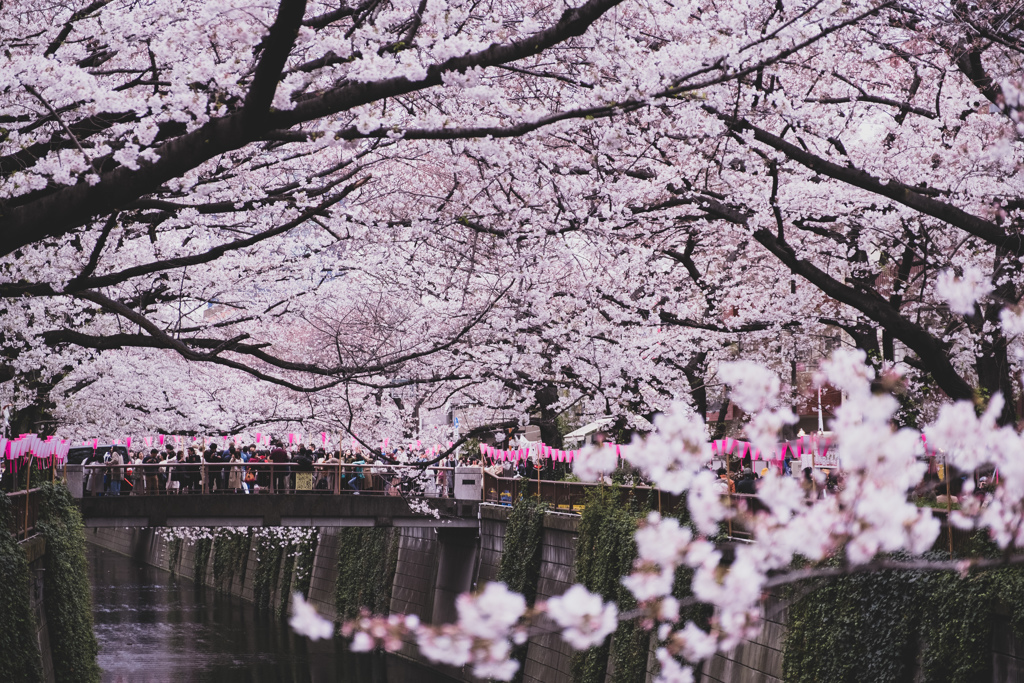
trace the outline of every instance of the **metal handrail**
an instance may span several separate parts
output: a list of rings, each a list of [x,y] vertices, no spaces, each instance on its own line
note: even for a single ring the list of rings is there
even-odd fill
[[[7,498],[11,501],[13,509],[12,518],[8,530],[17,538],[27,539],[31,532],[35,531],[41,495],[39,487],[25,491],[25,490],[7,493]]]
[[[588,490],[600,487],[608,488],[606,484],[586,482],[571,482],[534,479],[499,477],[485,471],[484,478],[484,502],[511,504],[521,496],[538,496],[541,501],[549,503],[556,512],[577,512],[583,510]],[[647,485],[623,486],[618,487],[619,498],[626,502],[632,499],[651,503],[652,507],[660,512],[675,510],[682,501],[683,497]],[[725,494],[731,507],[753,508],[758,498],[756,494]],[[753,535],[730,517],[726,522],[726,533],[729,538],[748,541]]]
[[[240,490],[253,490],[258,485],[259,490],[273,493],[288,492],[306,492],[342,494],[357,493],[375,495],[399,495],[403,486],[408,487],[410,480],[424,478],[437,484],[439,474],[444,474],[449,486],[455,468],[447,467],[378,463],[323,463],[301,464],[294,461],[280,463],[250,461],[206,462],[197,463],[166,461],[155,463],[88,463],[81,466],[86,475],[120,475],[130,488],[121,492],[125,496],[141,481],[145,495],[163,495],[184,489],[190,492],[207,494],[228,488],[229,477],[234,473],[245,485]],[[310,474],[301,487],[298,475],[294,487],[290,481],[292,475]],[[82,482],[86,492],[91,493],[91,482]],[[168,488],[166,484],[178,481],[178,486]],[[325,481],[325,486],[317,487],[321,481]],[[162,476],[166,479],[162,482],[158,479]]]

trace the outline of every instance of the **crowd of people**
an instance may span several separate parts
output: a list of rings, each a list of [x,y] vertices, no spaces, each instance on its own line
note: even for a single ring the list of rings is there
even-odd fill
[[[433,464],[427,475],[388,465],[422,465],[435,459],[427,452],[407,449],[403,447],[384,452],[367,451],[359,447],[346,450],[312,449],[305,445],[286,447],[281,441],[272,441],[268,448],[261,448],[254,444],[242,447],[231,444],[225,450],[212,443],[206,450],[191,447],[179,450],[169,443],[162,449],[129,453],[118,447],[94,450],[84,461],[86,496],[209,493],[276,493],[307,489],[329,492],[342,491],[356,494],[369,491],[397,495],[413,486],[412,479],[429,479],[430,488],[436,495],[447,496],[451,485],[451,469],[456,465],[480,465],[478,460],[448,456]]]

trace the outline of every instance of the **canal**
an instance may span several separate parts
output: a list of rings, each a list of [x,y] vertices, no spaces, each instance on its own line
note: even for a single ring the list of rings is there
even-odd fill
[[[311,642],[292,633],[285,622],[268,613],[261,613],[252,604],[175,577],[170,573],[87,543],[94,609],[95,631],[99,645],[99,663],[105,683],[207,682],[224,683],[410,683],[451,683],[452,678],[397,657],[381,654],[354,654],[347,651],[340,640]]]

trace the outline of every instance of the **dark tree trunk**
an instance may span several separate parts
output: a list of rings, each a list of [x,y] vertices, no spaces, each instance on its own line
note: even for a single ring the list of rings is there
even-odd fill
[[[558,414],[554,408],[558,401],[558,390],[555,384],[547,384],[536,390],[535,394],[540,416],[538,423],[540,429],[542,442],[555,448],[562,448],[562,436],[559,431],[557,422]]]

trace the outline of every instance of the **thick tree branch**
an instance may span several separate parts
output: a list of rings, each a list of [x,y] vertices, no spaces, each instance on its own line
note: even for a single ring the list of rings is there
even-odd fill
[[[975,392],[952,365],[943,343],[924,328],[906,319],[884,299],[858,290],[839,282],[810,262],[799,258],[791,246],[768,230],[760,229],[754,232],[754,238],[786,265],[793,274],[803,277],[829,297],[854,308],[890,332],[917,354],[928,367],[940,388],[953,400],[973,400]]]
[[[971,214],[951,204],[933,199],[919,193],[915,189],[895,181],[884,182],[861,170],[836,164],[805,150],[746,121],[708,107],[707,109],[736,131],[751,130],[756,140],[784,154],[789,158],[816,172],[847,184],[890,199],[959,228],[995,246],[1006,249],[1016,254],[1024,254],[1024,243],[1020,235],[1008,233],[996,224]]]
[[[93,216],[109,213],[159,188],[164,182],[183,175],[203,162],[257,140],[268,129],[284,129],[372,102],[441,85],[445,73],[495,65],[541,53],[554,45],[584,33],[590,25],[622,0],[589,0],[578,8],[568,9],[554,25],[531,36],[506,44],[495,44],[481,51],[450,59],[428,68],[426,78],[420,81],[397,77],[374,82],[349,83],[298,103],[294,109],[252,117],[272,100],[280,69],[276,66],[282,58],[284,39],[271,41],[266,48],[273,51],[273,56],[265,55],[253,87],[259,91],[247,98],[243,111],[211,121],[199,129],[171,140],[156,148],[157,162],[143,163],[137,171],[121,166],[103,174],[100,181],[93,186],[81,183],[54,191],[26,204],[0,208],[0,257],[46,237],[58,236],[86,223]],[[298,0],[284,0],[281,11],[292,19]],[[292,25],[282,20],[281,34]]]
[[[261,129],[268,114],[284,67],[301,27],[306,5],[306,0],[281,0],[276,19],[267,36],[262,43],[263,53],[257,66],[242,109],[243,124],[246,128]]]

